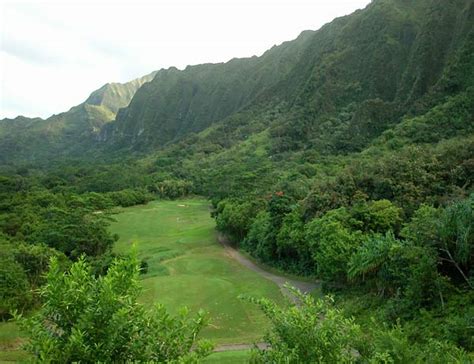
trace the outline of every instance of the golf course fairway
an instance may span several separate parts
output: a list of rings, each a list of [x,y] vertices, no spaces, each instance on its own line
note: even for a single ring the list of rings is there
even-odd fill
[[[222,246],[218,243],[214,220],[210,217],[209,202],[203,199],[188,199],[177,201],[155,201],[145,205],[121,209],[115,217],[116,221],[110,227],[112,232],[121,236],[115,247],[116,253],[128,253],[135,244],[140,259],[145,259],[148,265],[148,272],[142,276],[143,288],[142,302],[146,304],[162,303],[170,312],[175,313],[184,305],[194,314],[200,309],[209,313],[210,324],[202,333],[202,337],[210,339],[217,344],[233,344],[250,343],[261,340],[268,323],[257,307],[238,298],[242,294],[257,297],[263,296],[276,300],[282,300],[283,298],[277,285],[245,267],[230,257]]]

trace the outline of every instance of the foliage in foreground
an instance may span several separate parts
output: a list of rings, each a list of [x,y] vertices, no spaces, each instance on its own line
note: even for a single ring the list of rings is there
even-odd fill
[[[61,253],[54,249],[41,244],[31,245],[26,243],[14,242],[9,241],[6,237],[0,234],[0,319],[7,319],[11,317],[11,312],[15,310],[24,311],[34,306],[36,302],[36,288],[44,283],[44,274],[48,269],[48,264],[51,257],[55,256],[64,267],[67,263],[67,258]]]
[[[264,298],[258,299],[250,298],[251,302],[258,304],[273,325],[265,337],[271,348],[262,350],[258,349],[253,350],[251,363],[359,363],[470,363],[472,359],[464,350],[446,341],[430,339],[420,344],[413,344],[400,325],[392,327],[378,326],[363,329],[351,318],[347,318],[343,311],[334,306],[332,298],[316,299],[309,295],[301,293],[293,288],[292,291],[296,298],[288,307],[282,308],[270,300]]]
[[[270,345],[272,349],[255,351],[253,358],[254,363],[346,363],[352,361],[353,353],[351,349],[360,335],[360,329],[351,319],[345,318],[339,310],[332,306],[330,298],[315,300],[311,296],[302,294],[295,289],[291,290],[296,296],[296,302],[286,308],[282,308],[270,300],[263,298],[250,300],[259,306],[272,323],[272,329],[264,338]]]
[[[196,318],[190,318],[185,309],[176,317],[170,316],[162,305],[158,305],[152,310],[148,310],[136,301],[140,293],[138,261],[134,258],[115,260],[105,276],[95,277],[90,267],[82,257],[65,274],[60,268],[57,259],[52,259],[46,283],[39,291],[44,303],[40,310],[30,318],[16,316],[23,329],[28,332],[30,339],[25,348],[34,356],[36,361],[57,363],[74,362],[92,363],[99,362],[124,362],[128,361],[149,362],[196,362],[211,352],[212,345],[205,341],[198,341],[197,336],[206,323],[204,315],[201,311]]]

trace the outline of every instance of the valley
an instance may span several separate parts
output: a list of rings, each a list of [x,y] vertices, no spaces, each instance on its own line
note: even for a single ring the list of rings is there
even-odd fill
[[[210,314],[209,326],[201,332],[203,337],[209,339],[226,350],[233,344],[248,346],[260,340],[269,324],[257,307],[238,298],[240,294],[258,297],[269,297],[283,303],[283,298],[278,285],[262,276],[263,269],[258,273],[251,270],[229,255],[217,239],[214,220],[210,217],[209,202],[203,199],[194,198],[174,201],[154,201],[147,204],[119,209],[110,228],[113,233],[119,234],[120,240],[116,243],[115,252],[121,254],[129,254],[134,245],[140,259],[147,263],[147,273],[141,276],[144,289],[141,301],[149,306],[159,303],[164,304],[171,314],[176,314],[186,306],[193,313],[202,309]],[[0,362],[23,360],[26,356],[19,348],[20,342],[18,328],[12,323],[2,323],[0,327]],[[243,352],[215,354],[219,360],[223,358],[247,357]],[[207,359],[212,363],[213,357]]]
[[[22,117],[0,120],[0,362],[22,361],[28,354],[46,362],[177,362],[239,363],[249,359],[252,342],[263,346],[252,352],[252,363],[471,363],[474,356],[474,0],[373,0],[363,8],[273,47],[258,56],[232,59],[226,62],[164,68],[125,84],[109,83],[94,92],[82,103],[47,119]],[[27,329],[31,345],[22,352],[19,324]],[[302,291],[305,295],[284,287],[286,280]],[[199,312],[207,312],[207,322]]]
[[[242,294],[258,297],[266,296],[279,301],[283,300],[278,286],[245,267],[227,255],[224,249],[217,241],[214,222],[210,215],[208,201],[199,199],[152,202],[144,206],[137,206],[124,209],[115,217],[117,221],[111,225],[111,231],[119,234],[120,238],[116,245],[116,252],[128,254],[135,243],[139,258],[145,260],[148,265],[148,272],[142,276],[144,291],[141,302],[151,305],[158,303],[163,303],[171,313],[176,314],[185,305],[191,312],[196,312],[200,309],[209,312],[211,320],[208,328],[204,329],[202,335],[218,344],[249,344],[260,339],[268,323],[258,309],[249,303],[239,300],[238,296]]]

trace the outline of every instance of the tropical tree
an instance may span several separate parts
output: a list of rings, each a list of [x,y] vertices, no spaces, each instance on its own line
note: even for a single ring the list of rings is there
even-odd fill
[[[445,208],[436,208],[429,206],[423,205],[415,212],[411,221],[405,225],[401,232],[404,237],[411,240],[418,246],[431,248],[436,250],[438,259],[440,263],[440,271],[444,274],[459,281],[462,281],[473,290],[474,286],[472,279],[474,273],[472,269],[474,262],[474,194],[467,199],[453,203]]]
[[[318,276],[327,281],[338,282],[342,282],[346,281],[349,261],[352,256],[362,244],[364,235],[360,230],[356,230],[352,227],[359,222],[352,218],[348,210],[344,208],[335,209],[330,211],[320,218],[315,219],[306,225],[306,238],[312,247],[312,255],[316,265]]]
[[[385,286],[389,282],[383,282],[390,279],[388,273],[389,263],[392,256],[397,254],[397,252],[402,248],[402,244],[394,238],[391,232],[384,236],[377,235],[370,237],[356,253],[352,255],[348,267],[348,277],[352,280],[359,278],[363,280],[372,276],[377,276],[377,282],[381,284],[381,286]]]
[[[474,194],[469,199],[458,202],[451,205],[446,208],[441,216],[439,224],[439,239],[437,243],[437,247],[440,251],[440,256],[442,261],[452,265],[471,289],[474,289],[473,274],[472,268],[474,263]]]
[[[21,310],[29,305],[32,299],[30,289],[30,285],[28,281],[26,273],[20,264],[14,260],[13,255],[2,251],[0,254],[0,318],[4,318],[9,317],[14,310]]]

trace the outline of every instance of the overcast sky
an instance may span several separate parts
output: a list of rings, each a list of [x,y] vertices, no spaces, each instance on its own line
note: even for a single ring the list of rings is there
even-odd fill
[[[301,31],[308,29],[316,30],[336,17],[348,14],[367,5],[371,0],[179,0],[159,0],[144,2],[130,0],[126,2],[114,1],[72,2],[64,0],[56,2],[35,1],[31,2],[0,0],[0,66],[0,118],[20,115],[45,117],[64,111],[84,101],[91,92],[108,82],[125,82],[159,69],[175,66],[181,69],[187,65],[208,62],[225,62],[234,57],[247,57],[261,54],[273,45],[296,38]]]

